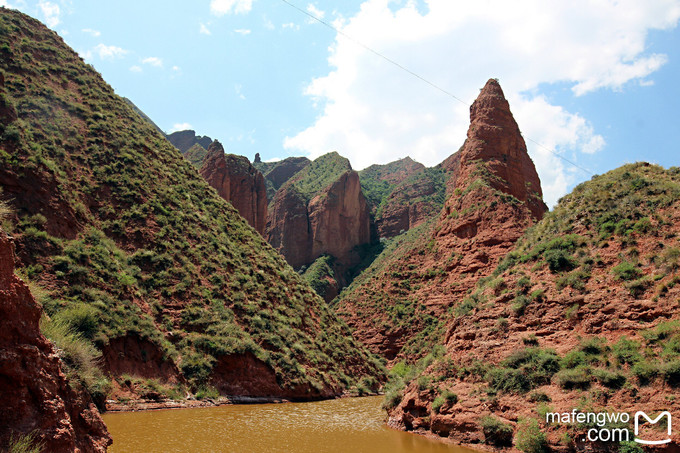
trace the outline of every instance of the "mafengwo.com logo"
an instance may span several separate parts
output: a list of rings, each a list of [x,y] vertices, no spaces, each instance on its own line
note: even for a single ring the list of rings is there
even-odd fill
[[[671,442],[672,424],[672,414],[668,411],[664,411],[653,417],[642,411],[637,411],[632,418],[633,426],[633,434],[630,429],[631,415],[626,412],[580,412],[575,409],[571,412],[546,412],[546,423],[589,427],[582,441],[599,442],[628,442],[632,441],[645,445],[661,445]],[[652,435],[648,429],[643,433],[643,424],[656,427]],[[653,435],[654,439],[647,437]]]

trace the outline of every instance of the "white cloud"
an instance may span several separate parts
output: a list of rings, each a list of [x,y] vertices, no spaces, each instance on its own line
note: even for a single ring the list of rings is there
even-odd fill
[[[249,12],[252,8],[252,0],[211,0],[210,5],[210,10],[213,15],[220,16],[227,14],[235,13],[236,14]]]
[[[162,67],[163,65],[163,60],[157,57],[149,57],[142,59],[141,63],[148,65],[156,67]]]
[[[128,51],[116,46],[110,45],[112,46],[105,45],[101,43],[94,47],[94,52],[99,55],[101,59],[111,59],[121,58],[128,53]],[[91,56],[91,53],[88,53],[88,56]]]
[[[680,0],[625,0],[596,2],[577,0],[571,2],[533,0],[469,2],[452,2],[448,0],[429,0],[424,10],[411,1],[399,8],[388,0],[366,0],[355,16],[334,23],[346,34],[394,60],[470,104],[489,77],[498,77],[524,135],[578,163],[582,153],[593,153],[605,146],[605,141],[582,116],[552,104],[539,93],[545,84],[566,83],[577,97],[599,89],[622,90],[628,83],[649,84],[648,76],[666,62],[666,56],[646,52],[646,39],[649,29],[666,29],[676,26],[680,13]],[[330,73],[312,81],[305,91],[322,110],[314,125],[287,139],[284,144],[287,149],[306,152],[312,158],[335,149],[348,157],[355,168],[360,169],[373,163],[385,163],[407,155],[428,165],[434,165],[458,149],[464,140],[469,120],[469,108],[375,55],[350,40],[338,34],[329,54]],[[528,140],[527,145],[541,177],[547,204],[552,205],[582,173],[550,152]]]
[[[199,33],[206,35],[211,35],[211,32],[205,24],[201,23],[199,27]]]
[[[290,22],[282,24],[282,28],[285,29],[291,29],[296,31],[301,29],[299,25],[292,22]]]
[[[248,35],[252,32],[251,31],[250,29],[235,29],[234,32],[238,34],[244,35]]]
[[[273,30],[275,29],[275,25],[274,24],[270,19],[266,18],[264,18],[264,27],[269,30]]]
[[[246,98],[242,91],[242,86],[241,84],[237,84],[234,86],[235,92],[239,98],[239,99],[243,100],[247,99]]]
[[[82,32],[90,35],[94,37],[98,37],[101,36],[101,32],[97,30],[86,28],[81,30]]]
[[[175,65],[175,66],[172,67],[172,70],[176,72],[181,72],[181,68],[180,67]]]
[[[193,126],[190,124],[186,122],[182,123],[175,123],[169,132],[170,133],[186,130],[193,130]]]
[[[306,9],[311,15],[312,15],[319,19],[323,19],[325,15],[325,12],[319,9],[313,4],[309,3]],[[308,21],[310,23],[315,23],[314,19],[309,18]]]
[[[129,68],[130,71],[135,73],[139,73],[143,72],[143,70],[140,66],[136,65],[134,65]]]
[[[46,25],[51,28],[53,28],[60,23],[60,8],[58,4],[54,3],[48,1],[40,0],[38,5],[44,17]]]

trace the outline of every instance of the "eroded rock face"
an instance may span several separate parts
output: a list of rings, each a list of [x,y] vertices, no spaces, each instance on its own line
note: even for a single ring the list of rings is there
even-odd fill
[[[292,185],[282,188],[276,195],[273,201],[267,227],[267,237],[270,244],[279,251],[295,269],[309,264],[323,254],[330,254],[345,264],[352,260],[352,250],[358,245],[370,242],[369,211],[360,186],[358,174],[350,169],[330,185],[316,194],[308,203],[304,197],[300,195]]]
[[[460,166],[457,187],[481,176],[475,172],[480,171],[476,161],[485,162],[486,169],[492,177],[487,179],[493,188],[513,196],[528,206],[534,219],[539,221],[548,209],[542,200],[542,191],[539,178],[534,165],[527,151],[526,145],[497,79],[489,79],[470,109],[470,123],[465,144],[460,151]]]
[[[369,217],[366,201],[361,191],[358,174],[353,170],[345,173],[327,189],[313,198],[310,202],[308,208],[310,223],[312,246],[311,255],[313,259],[326,253],[331,255],[344,262],[348,262],[350,258],[349,254],[355,246],[369,242],[370,238]]]
[[[184,380],[175,363],[164,355],[158,346],[148,340],[139,338],[133,334],[121,337],[110,339],[107,345],[102,348],[102,362],[104,370],[113,376],[121,376],[125,374],[150,379],[156,379],[163,382],[175,384]]]
[[[84,392],[74,390],[66,380],[57,352],[51,344],[41,333],[39,328],[40,308],[32,296],[27,285],[14,275],[14,255],[12,243],[5,233],[0,230],[0,409],[0,448],[4,448],[11,436],[31,433],[35,431],[45,446],[45,451],[56,452],[105,452],[112,440],[93,402]]]
[[[230,202],[238,211],[259,233],[264,235],[267,218],[267,200],[265,183],[262,174],[252,166],[245,156],[225,155],[222,145],[216,140],[208,148],[208,152],[199,171],[205,180],[215,189],[221,197]]]
[[[242,354],[233,354],[220,357],[212,370],[211,382],[221,394],[240,397],[261,398],[268,399],[277,398],[306,401],[334,397],[341,389],[327,386],[319,389],[307,385],[288,387],[282,387],[277,381],[276,373],[264,362],[256,357],[250,352]]]

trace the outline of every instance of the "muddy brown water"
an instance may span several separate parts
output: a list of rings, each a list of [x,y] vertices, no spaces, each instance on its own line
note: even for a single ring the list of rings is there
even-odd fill
[[[115,442],[108,451],[114,453],[133,452],[187,452],[318,453],[323,452],[346,453],[476,453],[472,450],[447,444],[420,436],[390,429],[385,424],[385,413],[380,407],[383,397],[367,397],[363,398],[345,398],[320,402],[246,405],[233,405],[205,408],[179,409],[138,412],[109,413],[104,415],[104,420]]]

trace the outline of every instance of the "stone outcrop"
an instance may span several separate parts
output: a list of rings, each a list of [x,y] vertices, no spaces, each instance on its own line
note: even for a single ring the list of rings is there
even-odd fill
[[[252,166],[245,156],[226,155],[221,144],[216,139],[208,148],[208,152],[199,171],[201,175],[218,193],[222,198],[230,202],[247,221],[254,228],[261,234],[265,233],[267,214],[267,200],[265,183],[262,174]]]
[[[309,264],[323,254],[331,255],[344,264],[348,264],[355,258],[352,253],[354,247],[370,242],[370,221],[368,207],[361,189],[358,173],[353,171],[345,159],[346,169],[331,178],[332,182],[324,187],[314,187],[311,192],[301,193],[296,184],[309,175],[300,175],[300,179],[294,178],[284,185],[275,195],[267,222],[267,237],[270,244],[279,251],[295,269]],[[335,152],[318,159],[342,159]],[[316,171],[316,162],[312,171]]]
[[[27,285],[14,275],[14,255],[12,243],[5,233],[0,230],[0,409],[0,450],[6,446],[10,438],[35,432],[39,441],[43,443],[46,452],[104,452],[111,443],[111,439],[95,405],[83,391],[77,391],[67,382],[58,353],[52,345],[41,333],[39,327],[41,309],[32,296]]]

